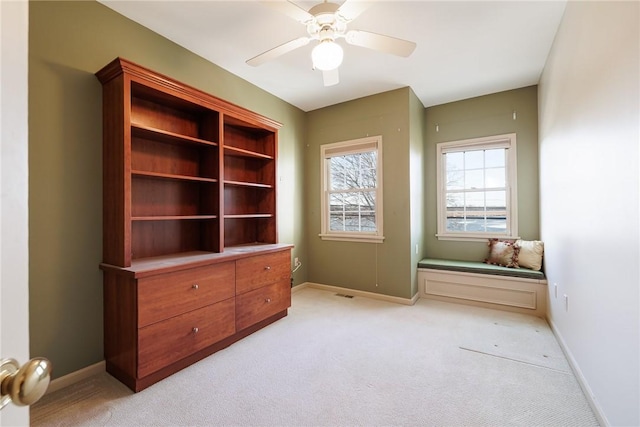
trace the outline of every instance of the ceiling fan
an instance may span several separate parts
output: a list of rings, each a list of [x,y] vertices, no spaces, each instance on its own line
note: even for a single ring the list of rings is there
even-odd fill
[[[263,1],[264,4],[288,15],[306,26],[308,35],[287,42],[260,54],[246,61],[248,65],[257,66],[274,59],[293,50],[308,45],[313,39],[318,42],[312,51],[313,68],[323,71],[324,86],[332,86],[339,82],[338,68],[342,62],[343,56],[342,47],[335,41],[340,38],[344,38],[348,44],[367,48],[407,58],[415,49],[416,43],[398,38],[360,30],[347,30],[347,24],[355,19],[365,8],[365,3],[347,0],[340,4],[325,0],[307,11],[291,1]]]

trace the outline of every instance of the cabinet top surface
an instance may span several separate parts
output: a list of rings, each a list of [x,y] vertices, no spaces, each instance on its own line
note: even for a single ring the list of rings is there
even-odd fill
[[[202,266],[220,263],[262,254],[267,253],[291,249],[294,245],[290,244],[278,243],[276,244],[266,244],[244,245],[225,248],[224,252],[218,253],[199,251],[187,252],[174,255],[141,259],[133,261],[131,267],[125,267],[125,268],[103,263],[99,266],[102,270],[116,272],[138,278],[159,274]]]

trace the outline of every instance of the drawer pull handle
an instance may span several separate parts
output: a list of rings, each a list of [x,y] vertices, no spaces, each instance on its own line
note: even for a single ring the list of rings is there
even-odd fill
[[[199,332],[199,328],[198,327],[194,327],[193,329],[192,327],[192,332],[194,335],[198,333]]]
[[[266,298],[265,301],[266,303],[270,303],[271,302],[271,298]]]
[[[192,287],[192,289],[197,290],[199,289],[199,285],[197,284],[193,284]]]
[[[271,268],[270,266],[265,266],[265,268],[264,269],[268,271],[272,269]]]

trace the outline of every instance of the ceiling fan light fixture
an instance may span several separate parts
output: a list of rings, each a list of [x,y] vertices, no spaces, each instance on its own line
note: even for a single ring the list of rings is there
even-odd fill
[[[341,46],[332,40],[328,39],[322,41],[312,49],[312,60],[314,68],[324,71],[334,70],[340,66],[343,60],[343,50]]]

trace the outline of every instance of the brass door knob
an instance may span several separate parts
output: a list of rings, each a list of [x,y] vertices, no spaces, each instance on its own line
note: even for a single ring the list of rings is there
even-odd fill
[[[41,398],[45,393],[50,382],[51,364],[46,358],[33,358],[21,367],[15,359],[3,359],[0,363],[0,409],[7,405],[10,401],[19,406],[25,406],[33,404]]]

